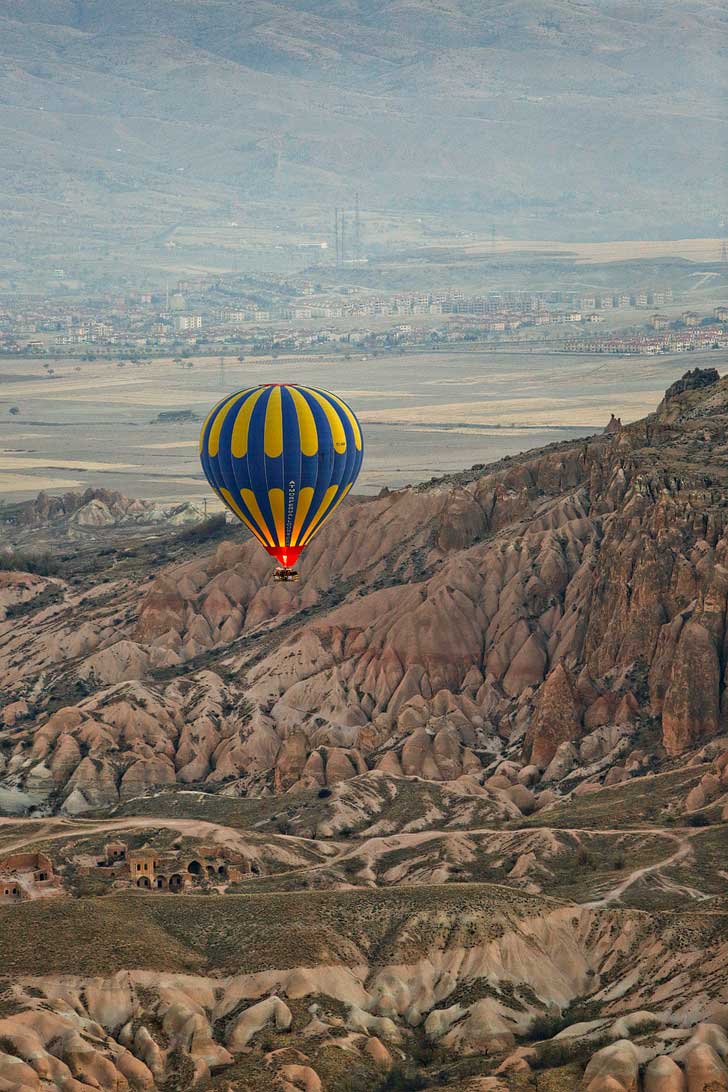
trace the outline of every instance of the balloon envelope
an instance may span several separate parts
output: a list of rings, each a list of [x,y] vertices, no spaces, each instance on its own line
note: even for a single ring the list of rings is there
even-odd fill
[[[360,470],[363,454],[362,430],[351,408],[335,394],[321,389],[293,384],[263,384],[228,395],[211,410],[200,432],[200,454],[203,471],[212,488],[274,558],[287,567],[294,565],[300,553],[350,490]]]

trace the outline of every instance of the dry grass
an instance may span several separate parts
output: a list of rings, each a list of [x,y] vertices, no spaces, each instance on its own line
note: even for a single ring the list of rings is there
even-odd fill
[[[572,798],[560,805],[538,814],[527,821],[527,825],[579,829],[614,829],[659,826],[666,825],[663,810],[677,799],[682,799],[709,768],[707,764],[632,779],[616,786],[604,788],[598,793]]]
[[[12,974],[76,973],[83,974],[111,973],[127,967],[183,971],[240,973],[321,964],[385,963],[397,959],[419,958],[429,947],[456,944],[467,948],[502,935],[512,921],[546,912],[558,903],[494,886],[474,885],[466,887],[432,887],[255,895],[161,896],[128,895],[32,902],[0,908],[0,967]]]

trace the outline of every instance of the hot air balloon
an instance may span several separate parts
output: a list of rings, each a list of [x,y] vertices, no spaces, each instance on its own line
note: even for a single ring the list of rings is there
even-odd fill
[[[275,383],[246,388],[227,396],[212,409],[200,432],[200,454],[203,471],[211,487],[240,521],[244,523],[281,567],[275,571],[275,579],[284,581],[298,578],[293,568],[302,551],[349,492],[359,472],[363,456],[362,430],[353,412],[343,400],[329,391],[307,386]]]

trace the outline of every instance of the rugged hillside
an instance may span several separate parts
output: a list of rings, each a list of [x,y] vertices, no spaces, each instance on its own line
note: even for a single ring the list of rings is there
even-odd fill
[[[105,574],[75,571],[72,579],[2,573],[7,618],[0,629],[0,666],[4,677],[3,796],[16,806],[44,803],[76,815],[179,782],[244,795],[323,787],[373,770],[472,787],[497,813],[526,814],[553,801],[555,792],[596,790],[706,747],[705,761],[718,755],[725,722],[726,558],[728,382],[701,371],[674,385],[654,416],[593,439],[548,448],[449,479],[346,506],[309,549],[298,586],[272,585],[269,560],[253,541],[204,547],[178,535],[171,556],[193,555],[183,565],[160,566],[161,546],[104,555]],[[708,778],[700,807],[714,804],[726,793],[721,772]]]
[[[161,248],[179,226],[175,241],[199,269],[199,247],[229,248],[231,220],[241,225],[245,245],[320,236],[331,229],[331,209],[361,191],[372,241],[382,241],[382,214],[434,211],[483,227],[483,216],[538,239],[558,221],[564,230],[615,237],[680,227],[689,234],[713,234],[724,202],[723,179],[726,14],[720,5],[694,0],[578,4],[565,0],[474,0],[334,3],[312,0],[183,2],[4,0],[0,5],[0,101],[5,133],[4,165],[0,165],[4,257],[47,266],[63,256],[65,238],[99,256],[110,240],[116,257],[155,266],[170,255]]]
[[[310,550],[298,585],[273,585],[268,557],[219,523],[184,529],[138,523],[132,503],[105,497],[116,523],[69,544],[74,515],[99,497],[28,507],[28,532],[57,547],[51,572],[0,572],[2,701],[0,818],[0,1089],[9,1092],[446,1092],[728,1092],[728,957],[725,849],[728,814],[728,739],[725,735],[727,380],[697,371],[670,388],[656,413],[632,426],[343,507]]]
[[[725,981],[726,939],[724,922],[697,913],[688,927],[679,917],[664,916],[657,935],[651,917],[632,911],[593,911],[478,884],[470,888],[429,887],[374,894],[352,892],[283,896],[120,898],[27,907],[20,931],[16,910],[0,910],[3,967],[13,980],[0,1026],[0,1078],[7,1089],[193,1089],[213,1087],[240,1090],[350,1090],[448,1088],[498,1092],[580,1088],[595,1092],[636,1091],[640,1072],[647,1072],[643,1089],[679,1092],[685,1067],[691,1092],[719,1092],[727,1087]],[[401,1064],[414,1054],[428,1080]],[[110,927],[120,939],[111,951],[101,940]],[[62,946],[31,942],[51,930]],[[672,1083],[653,1083],[659,1073],[671,1075]]]

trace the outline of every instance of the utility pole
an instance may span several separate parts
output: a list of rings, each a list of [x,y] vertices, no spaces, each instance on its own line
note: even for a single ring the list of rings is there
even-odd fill
[[[339,211],[336,206],[334,211],[335,243],[335,263],[338,267],[340,260],[339,237]]]
[[[346,259],[345,258],[345,235],[346,227],[345,214],[342,209],[341,216],[341,263],[344,264]]]
[[[358,263],[361,259],[361,226],[360,215],[359,194],[357,190],[355,197],[355,218],[354,241],[354,258]]]

